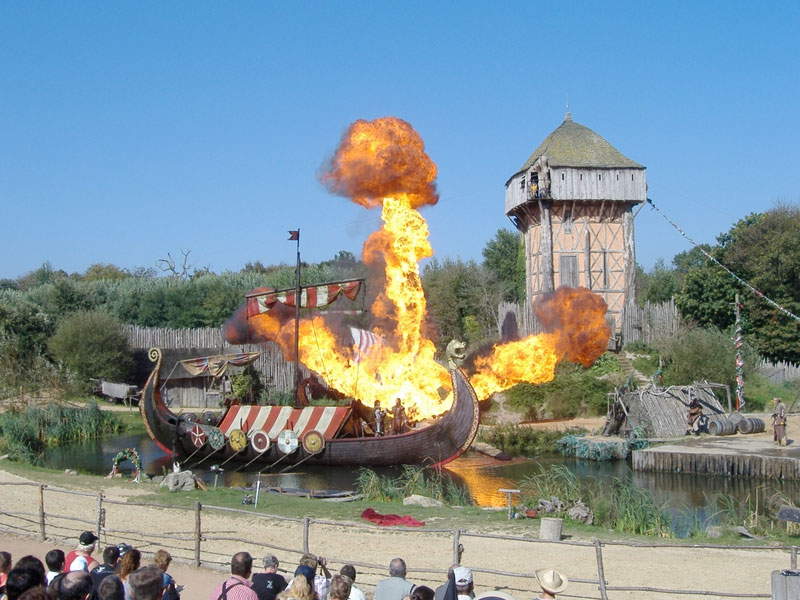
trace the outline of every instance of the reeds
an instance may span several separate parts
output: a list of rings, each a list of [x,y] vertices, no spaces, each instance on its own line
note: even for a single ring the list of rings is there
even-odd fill
[[[594,524],[623,533],[671,537],[671,517],[665,505],[659,505],[648,491],[636,488],[627,480],[615,478],[610,481],[592,480],[579,481],[576,475],[563,465],[557,465],[532,476],[525,478],[518,488],[522,490],[521,501],[525,506],[536,507],[540,498],[550,501],[554,497],[560,499],[564,509],[553,515],[568,518],[567,510],[579,502],[586,504],[593,512]]]
[[[123,427],[122,421],[113,413],[101,411],[96,404],[92,403],[85,407],[79,408],[67,407],[56,404],[52,404],[44,407],[29,406],[22,410],[14,410],[0,415],[0,433],[9,455],[13,458],[36,464],[40,461],[41,454],[46,447],[55,446],[59,444],[85,440],[121,431]]]
[[[390,501],[397,500],[415,494],[433,498],[449,505],[463,506],[472,504],[472,500],[468,492],[459,486],[440,469],[404,465],[401,473],[397,477],[381,476],[371,469],[365,468],[359,469],[356,485],[359,492],[367,500]]]

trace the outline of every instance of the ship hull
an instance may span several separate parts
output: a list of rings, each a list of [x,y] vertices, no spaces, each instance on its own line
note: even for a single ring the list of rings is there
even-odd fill
[[[168,409],[162,400],[159,389],[160,352],[151,349],[151,360],[158,362],[143,389],[140,411],[150,436],[164,451],[171,454],[186,467],[229,464],[254,470],[283,470],[299,464],[367,466],[414,465],[443,465],[455,459],[469,448],[477,434],[480,412],[476,395],[464,373],[458,368],[451,370],[454,400],[451,408],[431,425],[402,434],[364,437],[325,437],[321,448],[311,452],[302,443],[292,452],[286,455],[272,439],[267,451],[257,452],[251,442],[237,451],[231,440],[218,429],[216,449],[207,441],[199,445],[197,437],[192,437],[191,430],[197,424],[186,421]],[[242,430],[250,440],[257,428],[244,425]],[[274,410],[278,407],[254,407],[250,410]],[[219,444],[220,434],[224,439],[224,444]],[[222,415],[221,423],[226,423],[226,416]],[[204,428],[209,432],[214,428]]]

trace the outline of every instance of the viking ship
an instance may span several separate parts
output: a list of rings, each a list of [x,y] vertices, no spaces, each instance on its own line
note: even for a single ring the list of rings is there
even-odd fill
[[[356,399],[347,406],[309,406],[305,407],[233,405],[227,408],[214,425],[173,413],[162,400],[159,383],[162,358],[161,350],[153,348],[149,352],[150,360],[156,363],[144,387],[139,409],[149,435],[161,449],[188,468],[235,463],[241,468],[260,471],[287,471],[301,464],[370,466],[383,466],[404,464],[440,466],[454,460],[469,448],[477,434],[480,413],[477,397],[467,378],[454,360],[450,360],[453,402],[449,410],[429,425],[403,433],[378,436],[364,434],[363,422],[369,420],[372,411]]]

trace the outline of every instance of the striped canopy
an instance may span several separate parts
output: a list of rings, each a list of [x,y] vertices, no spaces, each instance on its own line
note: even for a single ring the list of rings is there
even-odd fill
[[[275,441],[282,430],[291,429],[301,438],[306,432],[314,430],[319,432],[325,440],[333,439],[350,413],[350,407],[330,407],[316,406],[299,409],[285,406],[232,406],[225,415],[219,427],[225,435],[229,436],[231,431],[239,429],[245,432],[249,437],[256,431],[260,430],[265,431],[271,441]]]
[[[327,306],[334,302],[339,296],[343,295],[351,300],[355,300],[361,286],[361,280],[347,282],[321,285],[300,288],[300,308],[318,308]],[[267,312],[278,302],[292,307],[296,306],[296,290],[284,290],[267,292],[247,297],[248,316],[252,316]]]

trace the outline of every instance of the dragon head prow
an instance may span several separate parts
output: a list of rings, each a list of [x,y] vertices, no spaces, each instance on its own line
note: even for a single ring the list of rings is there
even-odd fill
[[[466,344],[459,340],[453,339],[448,344],[446,348],[446,353],[448,360],[448,365],[451,370],[459,368],[465,359],[466,351]]]

